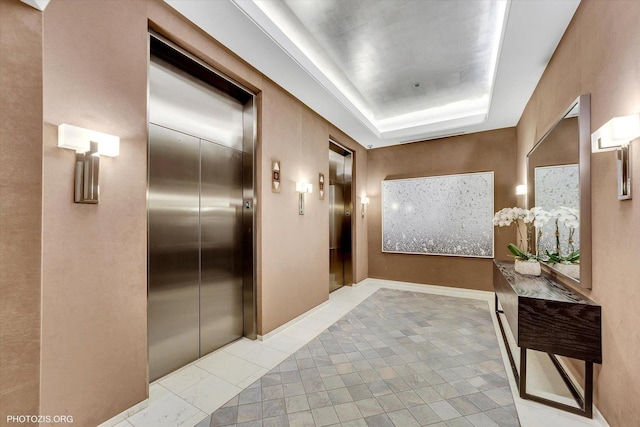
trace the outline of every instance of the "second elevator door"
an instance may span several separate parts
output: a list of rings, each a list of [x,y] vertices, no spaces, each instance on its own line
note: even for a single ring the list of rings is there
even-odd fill
[[[352,154],[336,144],[330,142],[329,159],[329,205],[330,215],[329,219],[330,275],[330,282],[329,291],[331,292],[343,286],[352,284],[351,241],[352,208],[351,197],[352,173]]]

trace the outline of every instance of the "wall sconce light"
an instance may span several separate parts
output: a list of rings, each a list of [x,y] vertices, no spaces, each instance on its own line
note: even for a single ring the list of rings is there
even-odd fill
[[[296,190],[299,194],[299,215],[304,215],[304,194],[307,193],[312,193],[312,184],[310,184],[302,182],[296,182]]]
[[[81,203],[97,204],[99,200],[99,163],[101,155],[112,157],[119,156],[119,137],[95,131],[66,124],[60,124],[58,128],[58,147],[76,150],[75,180],[74,191],[74,202]]]
[[[616,150],[617,154],[617,165],[618,199],[623,200],[631,199],[631,174],[630,151],[630,142],[639,137],[640,137],[640,114],[632,115],[613,118],[592,134],[591,138],[592,144],[592,152],[595,153]]]
[[[525,185],[517,185],[516,188],[516,195],[526,195],[527,193],[527,186]]]
[[[364,218],[365,216],[365,207],[370,203],[370,199],[368,197],[364,196],[362,196],[361,199],[361,217]]]
[[[325,181],[324,174],[320,173],[319,176],[319,198],[320,200],[324,200],[324,185]]]
[[[272,160],[272,192],[276,193],[280,193],[281,191],[281,184],[280,180],[281,172],[281,165],[279,160],[273,159]]]

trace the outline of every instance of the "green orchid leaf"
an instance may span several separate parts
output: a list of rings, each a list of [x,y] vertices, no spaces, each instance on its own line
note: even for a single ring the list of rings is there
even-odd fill
[[[527,260],[531,257],[530,256],[524,252],[514,244],[509,244],[507,247],[510,252],[518,259],[523,260]]]

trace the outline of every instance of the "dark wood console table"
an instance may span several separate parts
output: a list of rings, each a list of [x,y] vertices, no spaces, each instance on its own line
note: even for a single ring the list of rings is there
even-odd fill
[[[560,409],[587,417],[592,418],[593,388],[593,363],[602,363],[601,316],[601,306],[584,296],[558,282],[549,275],[544,273],[540,276],[526,276],[515,272],[513,262],[495,260],[494,264],[493,281],[495,293],[495,311],[521,398],[536,401]],[[558,402],[527,393],[526,386],[526,362],[528,349],[544,352],[548,354],[576,401],[578,408]],[[585,375],[584,396],[581,395],[557,359],[557,355],[585,361]],[[520,350],[520,373],[518,373],[500,315],[504,315]],[[499,310],[498,301],[503,309]]]

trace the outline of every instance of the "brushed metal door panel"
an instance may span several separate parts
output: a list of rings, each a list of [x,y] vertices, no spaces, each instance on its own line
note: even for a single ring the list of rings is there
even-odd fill
[[[330,143],[329,158],[329,209],[330,213],[329,224],[330,232],[329,236],[330,258],[330,292],[343,286],[352,284],[352,241],[351,237],[352,229],[353,205],[351,201],[352,197],[352,153],[333,143]]]
[[[347,151],[344,156],[344,178],[343,195],[345,214],[343,217],[342,247],[344,268],[344,285],[353,285],[352,228],[355,212],[353,201],[352,187],[353,181],[353,154]]]
[[[206,139],[215,141],[222,145],[241,150],[243,146],[243,105],[229,95],[213,87],[209,84],[170,64],[152,55],[149,65],[149,89],[152,96],[153,107],[149,112],[149,121],[183,132]]]
[[[344,258],[342,249],[343,237],[343,227],[345,212],[344,187],[344,156],[334,151],[329,150],[329,208],[330,216],[329,220],[330,230],[329,242],[330,250],[330,293],[344,285]]]
[[[153,381],[199,358],[199,239],[199,139],[152,124],[149,124],[148,231],[148,323],[149,379]]]
[[[201,356],[243,336],[243,299],[242,224],[243,202],[243,153],[202,139],[201,148],[201,186],[200,201],[201,223],[201,275],[200,308],[200,332]]]

